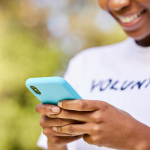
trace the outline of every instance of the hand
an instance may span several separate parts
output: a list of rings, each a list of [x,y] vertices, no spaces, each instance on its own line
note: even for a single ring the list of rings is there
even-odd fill
[[[69,119],[50,118],[48,116],[52,114],[57,114],[61,112],[61,109],[57,106],[46,104],[39,104],[36,109],[37,113],[41,114],[42,116],[41,121],[40,119],[40,124],[43,128],[43,133],[47,136],[48,140],[48,145],[49,149],[59,149],[60,147],[66,149],[65,146],[68,143],[77,140],[82,137],[84,137],[81,135],[76,135],[76,136],[64,133],[58,133],[53,130],[52,129],[53,126],[61,127],[67,125],[74,123],[79,123],[81,122]]]
[[[68,134],[79,135],[84,134],[83,138],[87,143],[99,146],[100,147],[102,146],[110,148],[126,150],[149,150],[150,148],[150,143],[149,145],[150,137],[150,128],[134,119],[134,118],[127,113],[107,103],[101,101],[85,100],[66,100],[61,102],[60,103],[59,101],[58,106],[62,108],[62,110],[59,114],[55,115],[50,115],[51,118],[59,118],[76,120],[84,122],[85,123],[79,124],[72,124],[66,125],[62,127],[53,127],[53,131],[54,130],[59,133]]]

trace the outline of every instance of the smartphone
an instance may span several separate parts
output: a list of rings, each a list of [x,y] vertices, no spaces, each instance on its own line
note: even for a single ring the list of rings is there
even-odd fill
[[[64,100],[69,100],[82,99],[79,95],[66,80],[60,77],[42,77],[40,78],[31,78],[27,79],[26,84],[27,88],[44,104],[48,104],[57,105],[58,102]]]

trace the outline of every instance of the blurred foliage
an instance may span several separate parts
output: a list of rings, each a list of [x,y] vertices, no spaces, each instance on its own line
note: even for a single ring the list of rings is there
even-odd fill
[[[25,86],[26,79],[33,77],[39,77],[59,75],[63,75],[64,70],[65,70],[69,59],[74,55],[81,50],[90,47],[111,44],[122,40],[126,38],[122,30],[117,26],[110,34],[106,34],[97,29],[92,22],[93,17],[95,13],[95,2],[92,0],[71,0],[67,8],[56,11],[58,12],[67,14],[69,21],[69,28],[63,37],[55,37],[49,30],[47,25],[49,20],[57,12],[53,12],[51,8],[46,5],[42,6],[36,5],[36,2],[32,0],[1,0],[0,3],[0,84],[0,131],[0,150],[37,150],[36,143],[41,130],[39,123],[40,117],[35,111],[35,107],[39,102],[27,89]],[[75,35],[83,41],[83,46],[76,52],[70,51],[68,56],[62,49],[62,43],[67,35]],[[79,1],[79,7],[75,7]],[[76,45],[71,45],[71,47],[76,47]]]
[[[0,73],[1,71],[0,79],[1,82],[0,87],[0,111],[1,109],[0,118],[0,150],[32,150],[37,149],[36,144],[37,139],[41,131],[39,124],[40,116],[36,114],[35,109],[36,105],[39,103],[35,97],[29,92],[25,86],[25,82],[27,78],[45,76],[51,76],[55,75],[58,70],[62,68],[61,62],[62,52],[50,49],[48,40],[49,34],[47,29],[46,22],[46,18],[47,14],[45,10],[33,7],[33,4],[27,0],[23,1],[17,0],[12,1],[0,1],[0,65]]]

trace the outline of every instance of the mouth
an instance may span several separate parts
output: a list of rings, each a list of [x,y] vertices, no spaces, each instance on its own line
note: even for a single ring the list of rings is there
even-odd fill
[[[137,24],[137,22],[139,22],[144,14],[146,13],[146,10],[142,10],[142,11],[135,13],[131,15],[125,16],[117,16],[118,19],[121,25],[126,27],[135,26],[133,25]]]

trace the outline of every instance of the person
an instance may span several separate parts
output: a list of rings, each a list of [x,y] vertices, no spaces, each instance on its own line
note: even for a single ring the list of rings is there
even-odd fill
[[[133,150],[150,150],[150,0],[99,0],[100,6],[114,17],[120,24],[129,37],[127,40],[116,44],[88,49],[81,52],[74,57],[70,62],[64,78],[71,84],[83,99],[77,100],[65,100],[58,103],[58,106],[39,104],[36,109],[38,113],[42,115],[40,123],[43,128],[43,133],[40,137],[38,143],[39,146],[51,150],[105,150],[110,149]]]

